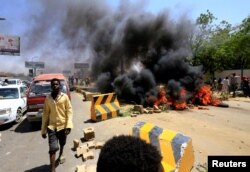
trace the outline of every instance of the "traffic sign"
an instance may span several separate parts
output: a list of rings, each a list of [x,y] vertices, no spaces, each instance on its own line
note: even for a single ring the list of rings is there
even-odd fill
[[[80,69],[83,68],[88,69],[89,67],[89,63],[74,63],[74,68]]]
[[[69,70],[63,70],[62,73],[65,74],[71,74],[71,71]]]
[[[40,69],[44,68],[45,64],[44,66],[44,62],[39,62],[29,61],[25,61],[25,67],[28,68],[40,68]]]

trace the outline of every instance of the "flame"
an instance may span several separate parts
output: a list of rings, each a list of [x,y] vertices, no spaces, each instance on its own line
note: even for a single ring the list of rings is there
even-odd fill
[[[162,104],[167,104],[173,107],[174,109],[179,110],[184,110],[188,106],[185,97],[186,99],[187,92],[184,88],[179,91],[179,95],[178,99],[176,99],[173,97],[167,97],[166,91],[164,87],[160,87],[158,94],[157,99],[155,99],[153,105],[157,107]],[[212,96],[212,94],[211,87],[208,85],[204,85],[194,94],[193,103],[194,104],[198,104],[207,106],[208,105],[218,106],[220,105],[222,101],[219,99]]]
[[[203,85],[196,93],[194,96],[193,102],[196,102],[194,101],[198,100],[200,104],[207,106],[208,105],[218,106],[221,102],[221,100],[217,99],[213,97],[212,98],[212,94],[211,87],[208,85]]]
[[[178,110],[182,110],[186,108],[187,106],[186,100],[185,99],[187,92],[184,88],[180,90],[179,95],[179,97],[180,95],[179,100],[175,100],[173,103],[174,108]]]
[[[214,106],[218,106],[223,102],[219,99],[212,98],[211,104]]]
[[[175,101],[173,106],[175,106],[173,107],[177,110],[182,110],[186,108],[187,107],[187,103],[184,101]]]
[[[167,103],[171,106],[175,108],[177,110],[182,110],[186,108],[187,106],[187,104],[185,100],[186,92],[186,90],[185,89],[181,89],[179,93],[179,98],[180,99],[176,100],[172,97],[166,98],[166,91],[163,89],[160,90],[158,95],[159,95],[157,100],[155,101],[154,105],[158,106],[159,104],[164,103],[166,104]]]
[[[159,91],[157,99],[154,103],[155,106],[159,106],[161,104],[167,104],[168,102],[167,98],[166,97],[166,92],[164,88],[165,87],[161,87]]]

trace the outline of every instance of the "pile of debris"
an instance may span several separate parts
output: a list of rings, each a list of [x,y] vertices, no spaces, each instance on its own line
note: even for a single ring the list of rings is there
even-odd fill
[[[92,127],[87,128],[83,129],[83,133],[84,137],[81,139],[80,140],[76,139],[73,140],[73,146],[72,150],[75,151],[76,151],[75,157],[78,158],[82,157],[83,162],[86,162],[87,160],[94,159],[94,154],[93,150],[100,149],[103,147],[104,143],[104,142],[99,141],[95,141],[95,135],[94,128]],[[75,172],[95,172],[96,168],[95,166],[87,166],[86,164],[77,165]],[[84,141],[84,145],[80,145],[81,142],[79,141],[83,140]]]
[[[199,105],[200,106],[206,106],[210,105],[220,107],[229,107],[227,104],[223,103],[221,99],[214,96],[209,85],[203,85],[191,95],[190,94],[188,95],[186,90],[183,88],[178,91],[177,90],[175,94],[171,95],[167,95],[167,90],[164,86],[160,86],[158,92],[157,97],[149,96],[147,98],[147,102],[151,102],[153,105],[153,109],[158,109],[159,106],[163,105],[169,109],[181,110],[188,109],[191,103],[195,106]]]
[[[209,85],[203,85],[200,89],[196,91],[192,97],[187,100],[187,93],[185,89],[181,89],[178,94],[178,99],[176,99],[166,94],[166,88],[163,86],[159,87],[158,93],[157,97],[149,96],[148,96],[146,101],[151,102],[152,106],[144,108],[143,105],[135,105],[132,112],[130,116],[132,117],[136,117],[137,115],[144,114],[160,113],[163,111],[167,111],[171,109],[177,110],[194,109],[196,108],[202,110],[210,110],[206,106],[210,105],[220,107],[229,107],[227,104],[223,103],[221,99],[214,96]]]
[[[159,106],[155,105],[152,107],[147,107],[145,108],[141,105],[134,105],[133,110],[130,116],[132,117],[136,117],[137,115],[146,114],[160,113],[164,111],[166,111],[170,108],[167,106]]]

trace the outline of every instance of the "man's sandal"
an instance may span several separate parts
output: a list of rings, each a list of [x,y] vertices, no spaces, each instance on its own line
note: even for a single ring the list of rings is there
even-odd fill
[[[64,156],[61,156],[59,159],[60,164],[61,164],[65,163],[66,159]]]

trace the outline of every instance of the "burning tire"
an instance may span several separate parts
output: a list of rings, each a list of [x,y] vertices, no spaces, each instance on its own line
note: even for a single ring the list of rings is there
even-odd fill
[[[216,106],[221,107],[228,108],[230,106],[227,104],[222,102]]]

